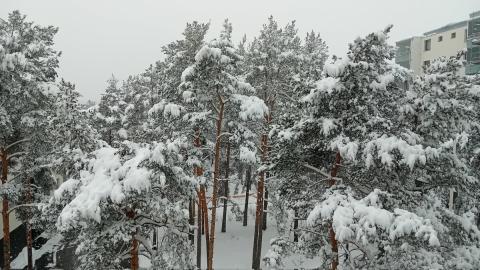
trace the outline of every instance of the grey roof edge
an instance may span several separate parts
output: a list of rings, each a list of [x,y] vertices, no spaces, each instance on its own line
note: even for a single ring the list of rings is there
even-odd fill
[[[411,37],[402,39],[395,42],[396,43],[398,43],[411,40],[415,38],[424,38],[421,36],[413,36]]]
[[[424,36],[428,36],[436,33],[443,32],[454,29],[459,28],[465,26],[467,26],[468,20],[464,20],[459,22],[448,24],[444,26],[438,28],[424,33]]]

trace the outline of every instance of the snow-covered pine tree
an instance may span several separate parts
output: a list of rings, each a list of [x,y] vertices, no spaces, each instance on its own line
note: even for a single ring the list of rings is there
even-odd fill
[[[199,128],[197,128],[198,120],[190,118],[188,114],[184,115],[183,118],[176,121],[171,121],[175,116],[183,110],[183,106],[176,106],[173,104],[183,104],[183,98],[179,90],[179,86],[182,81],[182,74],[184,70],[195,62],[195,56],[199,49],[205,44],[204,39],[209,28],[209,24],[201,23],[195,21],[187,24],[183,34],[184,39],[173,42],[161,48],[166,57],[162,63],[163,69],[163,78],[164,78],[158,100],[162,108],[164,105],[167,110],[163,110],[163,116],[156,118],[161,120],[154,123],[156,128],[164,129],[166,126],[172,136],[188,136],[191,146],[187,152],[188,161],[185,165],[190,166],[194,176],[202,178],[204,165],[201,164],[203,159],[203,152],[201,146],[204,140]],[[198,199],[191,197],[190,208],[190,224],[194,225],[194,217],[195,208],[198,208],[197,222],[197,267],[201,267],[201,238],[202,230],[198,228],[202,228],[205,233],[205,225],[202,225],[207,214],[202,211],[202,204],[199,195],[205,196],[203,184],[199,188]],[[190,240],[193,240],[193,230]],[[206,239],[208,238],[208,231],[205,235]],[[192,123],[195,123],[192,128]],[[206,240],[207,245],[209,240]]]
[[[16,173],[9,168],[15,164],[15,159],[26,153],[24,143],[30,140],[31,128],[35,126],[35,122],[45,116],[43,113],[50,104],[52,91],[55,87],[51,84],[55,81],[59,53],[52,48],[53,38],[58,29],[52,26],[42,27],[27,21],[25,16],[16,11],[10,13],[7,20],[0,22],[0,134],[0,149],[2,165],[2,189],[3,207],[2,211],[4,238],[3,257],[4,269],[10,269],[9,208],[9,200],[17,195],[13,182],[25,176],[22,172]]]
[[[124,100],[124,110],[122,118],[122,127],[118,132],[120,139],[127,139],[137,142],[145,142],[150,141],[148,137],[150,133],[148,123],[148,110],[152,107],[153,95],[152,88],[148,86],[149,80],[141,75],[131,76],[123,83],[123,92],[125,93]]]
[[[130,262],[132,269],[138,269],[139,254],[148,258],[155,268],[163,269],[172,268],[188,268],[192,267],[190,255],[191,248],[187,240],[189,226],[188,221],[187,203],[192,191],[190,181],[180,167],[184,161],[180,151],[186,145],[180,141],[169,141],[162,143],[140,144],[126,141],[122,142],[120,148],[114,148],[99,140],[99,148],[87,156],[85,169],[77,177],[67,180],[55,192],[50,204],[65,205],[57,221],[57,227],[64,236],[73,238],[78,247],[76,251],[79,257],[79,269],[96,268],[123,269],[122,262],[127,258],[131,258]],[[156,234],[157,244],[155,250],[150,243],[155,229],[161,229],[161,234]]]
[[[236,64],[241,58],[237,55],[231,40],[232,25],[226,20],[219,38],[202,47],[195,56],[195,63],[187,68],[182,74],[183,97],[187,103],[191,103],[189,114],[190,119],[202,119],[206,124],[205,128],[215,131],[213,139],[213,180],[211,192],[212,204],[210,227],[210,233],[208,241],[207,264],[208,269],[213,269],[213,256],[216,221],[216,212],[220,174],[220,154],[222,137],[230,135],[225,130],[225,114],[234,104],[239,103],[241,112],[246,116],[258,116],[263,117],[267,109],[264,103],[259,99],[253,96],[246,96],[239,93],[254,92],[253,88],[235,75]],[[203,207],[206,211],[206,202],[203,202]],[[208,117],[213,117],[215,121],[211,121]]]
[[[289,137],[289,130],[301,117],[303,107],[299,97],[307,94],[313,89],[317,87],[317,83],[324,75],[323,69],[326,62],[328,49],[325,43],[318,33],[312,31],[306,34],[305,41],[301,45],[298,73],[294,75],[291,81],[291,87],[296,90],[291,95],[291,100],[284,105],[282,109],[282,114],[278,115],[270,133],[272,135],[272,156],[276,156],[285,157],[285,155],[277,155],[277,152],[284,153],[285,149],[302,152],[299,148],[295,149],[288,146],[289,140],[277,140],[274,135],[281,131],[284,136]],[[272,207],[270,211],[274,213],[277,224],[277,229],[280,235],[289,234],[292,221],[294,229],[298,229],[298,225],[307,215],[312,206],[306,207],[302,204],[307,202],[312,199],[308,191],[312,181],[316,180],[306,173],[299,173],[295,170],[290,171],[288,165],[285,171],[292,172],[290,175],[284,174],[274,174],[274,180],[270,181],[269,186],[273,193],[282,193],[281,197],[271,196]],[[294,231],[294,241],[298,240],[298,234]],[[294,196],[288,200],[282,200],[286,196]],[[281,200],[276,202],[277,198]],[[294,155],[294,151],[290,154]]]
[[[183,100],[182,96],[178,94],[178,88],[182,81],[182,75],[185,69],[192,65],[195,61],[195,56],[205,43],[204,40],[206,34],[209,28],[209,23],[201,23],[194,21],[187,24],[183,34],[183,39],[172,42],[162,48],[162,52],[166,55],[164,62],[165,68],[165,81],[163,82],[163,86],[159,93],[160,99],[165,99],[170,102],[177,103],[181,103]]]
[[[279,27],[273,17],[269,17],[268,23],[263,26],[259,36],[255,38],[250,45],[245,58],[248,68],[249,75],[247,79],[257,91],[257,96],[262,99],[268,107],[270,113],[265,117],[260,137],[260,153],[262,165],[258,178],[257,191],[257,206],[255,226],[252,264],[252,268],[256,269],[260,268],[262,235],[262,229],[264,221],[264,190],[266,174],[265,168],[268,164],[269,154],[269,150],[268,133],[270,132],[271,126],[284,112],[292,109],[292,102],[295,98],[300,96],[296,86],[299,76],[302,57],[302,51],[301,40],[297,33],[297,29],[294,21],[288,24],[283,28]]]
[[[439,149],[435,158],[417,170],[413,177],[402,177],[408,180],[413,189],[418,190],[427,195],[418,200],[404,203],[414,205],[432,219],[434,228],[440,231],[439,239],[445,248],[418,255],[416,260],[405,259],[403,254],[392,254],[384,260],[397,260],[399,267],[404,266],[417,268],[423,265],[428,264],[432,257],[436,257],[439,264],[449,269],[474,269],[479,267],[480,260],[471,254],[478,251],[478,229],[475,223],[475,217],[478,213],[478,174],[475,168],[475,150],[478,146],[478,136],[480,129],[478,114],[475,110],[479,100],[474,93],[475,85],[466,77],[462,73],[463,61],[457,57],[441,58],[436,60],[425,69],[425,74],[416,78],[411,85],[407,93],[405,104],[401,108],[402,121],[409,133],[414,134],[416,139],[424,148],[435,147]]]
[[[74,84],[61,79],[58,85],[58,92],[52,105],[52,112],[48,119],[48,123],[44,128],[48,135],[46,139],[49,148],[44,150],[44,154],[48,154],[44,163],[43,169],[39,170],[31,179],[34,181],[32,201],[33,200],[42,204],[41,211],[36,213],[33,222],[34,228],[44,231],[49,235],[54,235],[59,234],[55,228],[55,224],[59,215],[65,204],[49,204],[51,195],[51,191],[59,187],[59,185],[70,178],[79,177],[80,171],[86,166],[85,159],[89,153],[96,148],[96,141],[99,137],[97,131],[90,125],[87,112],[80,109],[79,99],[80,95],[76,90]],[[70,236],[61,239],[59,250],[64,249],[72,245],[73,242]],[[48,182],[45,180],[40,184],[37,178],[41,178],[50,180],[50,186],[45,186]]]
[[[313,31],[307,33],[303,45],[302,43],[301,58],[301,66],[299,76],[301,81],[306,85],[310,85],[316,82],[322,78],[323,74],[323,68],[327,60],[328,56],[328,47],[325,42],[320,36],[320,34]]]
[[[115,145],[125,135],[122,129],[122,124],[123,114],[125,110],[125,94],[118,85],[118,80],[113,76],[107,80],[107,87],[104,94],[102,96],[94,116],[96,129],[98,130],[102,137],[102,139],[111,145]]]
[[[420,137],[424,146],[441,146],[446,149],[451,148],[452,151],[443,151],[438,158],[439,164],[429,164],[438,174],[430,174],[419,179],[421,183],[421,188],[425,190],[442,186],[447,189],[456,188],[458,192],[464,192],[473,189],[471,171],[469,171],[468,160],[472,153],[471,146],[467,138],[477,133],[478,122],[474,108],[476,100],[469,92],[470,86],[466,77],[460,74],[463,63],[455,57],[446,58],[442,57],[436,60],[425,69],[425,74],[416,78],[411,85],[406,97],[406,101],[401,110],[405,125],[414,133]],[[451,166],[442,166],[442,163],[452,163],[456,169],[452,170]]]
[[[315,174],[316,181],[299,181],[310,185],[302,188],[300,207],[315,208],[309,213],[307,221],[310,227],[303,234],[300,244],[306,253],[312,252],[318,254],[318,248],[324,265],[330,264],[333,270],[340,266],[360,269],[371,266],[373,258],[382,258],[391,249],[398,248],[396,238],[404,236],[417,244],[416,249],[433,247],[439,245],[437,234],[428,220],[402,209],[413,210],[403,203],[411,194],[402,183],[403,177],[413,174],[414,169],[433,159],[438,150],[430,147],[424,148],[411,134],[400,128],[398,117],[398,103],[405,95],[405,91],[399,88],[398,84],[403,82],[406,73],[392,64],[393,48],[385,42],[391,26],[383,30],[355,40],[350,46],[346,59],[335,59],[325,67],[325,76],[310,93],[302,99],[306,104],[305,115],[290,128],[277,132],[275,136],[284,143],[285,149],[280,149],[273,166],[276,174],[296,178],[309,171]],[[275,250],[285,251],[285,239],[280,239],[266,258],[268,263],[277,264],[280,258]],[[287,181],[282,187],[284,199],[294,206],[299,198]],[[410,234],[428,241],[425,245],[414,238],[408,238]],[[375,188],[396,192],[391,195]],[[406,228],[403,222],[416,225]]]
[[[59,185],[64,181],[72,177],[77,176],[80,168],[82,167],[81,160],[86,155],[95,149],[95,142],[98,138],[97,132],[89,125],[86,112],[80,110],[80,106],[79,102],[80,94],[75,88],[75,85],[62,79],[59,83],[58,92],[56,99],[55,114],[50,120],[50,125],[52,136],[51,140],[54,147],[52,156],[53,164],[51,169],[54,173]]]
[[[233,100],[238,106],[230,106],[225,112],[225,131],[228,135],[223,138],[222,145],[225,149],[224,152],[226,161],[224,167],[225,177],[221,186],[222,193],[227,199],[230,191],[229,186],[230,165],[233,163],[240,165],[237,172],[237,176],[242,177],[240,169],[243,165],[250,166],[258,166],[259,160],[257,152],[256,142],[263,124],[264,114],[268,109],[261,100],[251,94],[255,94],[252,88],[247,87],[239,90]],[[235,49],[240,61],[237,62],[232,73],[242,81],[248,76],[249,71],[249,67],[245,60],[246,54],[246,36],[244,36],[240,43]],[[222,232],[226,232],[227,202],[228,200],[224,198],[223,203]],[[246,202],[244,212],[245,222],[247,215],[249,191],[245,196]],[[239,185],[242,179],[235,179],[238,180],[235,186]],[[251,180],[243,186],[251,186]],[[233,158],[233,162],[229,161]]]
[[[11,206],[10,211],[16,209],[14,213],[21,222],[25,224],[26,229],[27,259],[27,269],[33,269],[32,243],[33,244],[32,228],[42,232],[44,228],[41,222],[42,214],[39,210],[42,203],[46,201],[55,187],[55,180],[51,172],[52,165],[52,153],[54,149],[52,141],[53,129],[50,123],[51,116],[54,114],[55,102],[53,94],[41,110],[39,107],[35,111],[35,120],[28,123],[19,133],[29,134],[29,140],[22,143],[22,155],[10,161],[16,163],[15,169],[21,172],[15,176],[17,181],[21,180],[22,184],[17,191],[16,200],[9,202],[17,204]]]

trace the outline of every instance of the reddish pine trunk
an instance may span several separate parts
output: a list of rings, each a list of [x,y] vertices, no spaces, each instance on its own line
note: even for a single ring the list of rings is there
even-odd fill
[[[225,198],[223,202],[223,212],[222,225],[221,232],[226,232],[227,211],[228,202],[229,190],[229,176],[230,156],[230,148],[231,146],[229,141],[228,140],[227,145],[226,156],[227,154],[226,161],[226,169],[225,173],[224,190],[224,196]]]
[[[132,235],[132,240],[131,259],[131,269],[134,270],[138,270],[139,268],[138,248],[139,246],[138,241],[136,238],[136,230]]]
[[[10,270],[10,246],[9,223],[9,214],[8,212],[9,208],[7,195],[3,195],[2,206],[2,210],[3,232],[4,235],[3,242],[4,270]],[[1,176],[2,185],[5,185],[7,181],[8,171],[8,164],[7,153],[5,149],[2,149],[1,157],[2,163],[2,178]]]
[[[208,209],[207,205],[206,198],[205,186],[203,184],[200,189],[200,196],[202,204],[203,220],[204,233],[205,235],[206,243],[207,259],[208,259],[210,251],[209,246],[209,239],[210,231],[209,233],[208,213]]]
[[[139,268],[138,248],[139,244],[138,245],[138,241],[136,238],[136,234],[138,233],[138,229],[136,229],[135,232],[132,233],[132,245],[130,253],[131,257],[131,262],[130,260],[132,270],[138,270]],[[126,212],[126,216],[130,219],[134,219],[135,218],[135,214],[134,210],[130,209],[129,208]]]
[[[336,270],[338,266],[339,262],[338,257],[338,243],[336,239],[332,224],[330,224],[329,227],[329,237],[333,254],[332,265],[331,270]],[[328,182],[328,183],[330,187],[334,185],[335,185],[336,181],[334,178],[336,177],[340,166],[341,160],[341,156],[339,152],[338,151],[335,158],[335,162],[332,167],[331,173],[331,177],[332,177]]]
[[[252,269],[259,269],[260,265],[263,231],[262,229],[263,225],[264,193],[265,171],[261,171],[260,174],[257,189],[256,214],[255,225],[253,254]],[[268,139],[268,134],[264,133],[261,138],[262,160],[265,163],[267,155],[268,147],[267,149]],[[267,119],[267,123],[269,122]]]
[[[26,223],[26,227],[27,233],[26,231],[27,249],[27,270],[32,270],[33,268],[32,246],[32,234],[31,223],[30,221],[32,217],[31,211],[29,208],[28,219]],[[27,183],[27,203],[32,203],[31,182],[31,178],[28,178]]]
[[[208,218],[208,209],[206,199],[205,185],[201,183],[200,187],[200,191],[198,195],[199,204],[198,211],[199,218],[198,219],[197,239],[199,239],[197,245],[197,262],[201,263],[201,239],[200,234],[205,234],[206,242],[207,259],[209,255],[209,241]],[[198,128],[195,132],[195,136],[194,143],[195,147],[199,148],[201,146],[200,137],[200,131]],[[199,166],[194,167],[194,172],[196,176],[203,176],[203,169]]]
[[[208,248],[209,250],[207,260],[207,270],[213,270],[213,259],[214,245],[215,235],[216,215],[218,186],[218,182],[220,170],[220,152],[221,142],[220,138],[222,127],[224,112],[224,102],[220,99],[220,106],[216,123],[216,138],[215,145],[214,168],[213,188],[212,193],[212,203],[211,226],[211,232],[209,240],[209,244]]]
[[[31,270],[33,269],[33,265],[32,248],[32,234],[31,225],[29,221],[28,220],[26,225],[27,227],[27,255],[28,259],[27,270]]]
[[[251,183],[251,165],[249,165],[247,169],[246,176],[246,187],[245,202],[243,216],[243,226],[247,226],[248,221],[248,208],[249,198],[249,194]]]

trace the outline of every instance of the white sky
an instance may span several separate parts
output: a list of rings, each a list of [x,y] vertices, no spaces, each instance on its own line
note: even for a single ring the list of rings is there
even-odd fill
[[[0,0],[0,18],[6,19],[8,13],[16,9],[27,15],[28,19],[42,25],[53,25],[60,28],[56,38],[56,48],[62,51],[60,62],[59,75],[76,84],[78,89],[85,99],[98,99],[106,85],[106,80],[113,74],[122,81],[130,75],[140,73],[150,64],[161,58],[161,46],[180,38],[186,23],[195,20],[212,23],[208,38],[216,37],[225,18],[229,18],[233,25],[234,39],[239,40],[245,32],[249,38],[257,35],[262,25],[266,22],[269,15],[273,15],[283,27],[289,20],[296,20],[301,35],[312,29],[320,33],[329,46],[330,54],[344,55],[348,43],[358,36],[382,29],[388,24],[395,24],[390,39],[391,44],[398,40],[422,33],[447,24],[467,19],[470,12],[480,10],[480,0],[304,0],[289,1],[279,0],[239,0],[235,1],[223,0],[135,0],[85,0],[81,1],[55,0]]]

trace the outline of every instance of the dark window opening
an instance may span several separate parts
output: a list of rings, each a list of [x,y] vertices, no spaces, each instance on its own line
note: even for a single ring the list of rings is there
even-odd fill
[[[429,40],[425,40],[424,45],[424,50],[426,51],[430,51],[431,49],[431,39],[427,39]]]

